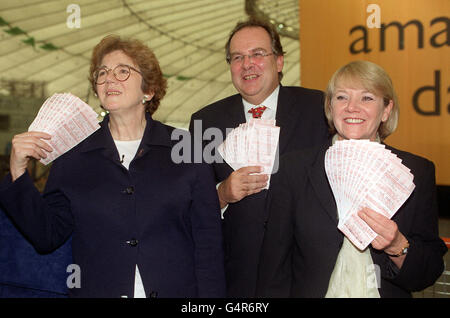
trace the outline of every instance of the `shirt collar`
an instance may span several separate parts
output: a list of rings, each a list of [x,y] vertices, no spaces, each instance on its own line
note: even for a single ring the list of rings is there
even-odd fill
[[[263,105],[270,109],[276,113],[280,86],[279,84],[274,91],[260,104],[256,105],[254,105],[250,103],[243,98],[242,99],[242,100],[244,107],[245,112],[247,112],[252,108],[262,105]]]
[[[332,144],[333,146],[335,142],[339,140],[339,135],[336,133],[332,138]],[[374,142],[382,143],[381,142],[381,138],[380,140],[379,135],[377,132],[376,140]]]

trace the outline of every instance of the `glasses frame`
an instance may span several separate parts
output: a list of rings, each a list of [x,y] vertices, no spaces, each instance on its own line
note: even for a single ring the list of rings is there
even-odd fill
[[[262,58],[276,54],[273,52],[270,53],[258,51],[251,54],[236,54],[241,57],[242,57],[242,60],[238,61],[239,60],[233,60],[231,55],[226,58],[227,63],[231,65],[232,64],[241,64],[245,61],[245,57],[249,57],[249,61],[251,61],[256,57],[261,56],[261,58]]]
[[[113,75],[115,79],[121,82],[126,82],[124,81],[128,80],[131,75],[131,70],[132,70],[138,73],[142,76],[143,76],[142,72],[131,66],[126,64],[120,64],[112,69],[111,69],[105,66],[99,67],[94,73],[94,81],[96,85],[102,85],[105,83],[110,72],[111,70],[113,73]],[[123,66],[128,67],[129,71],[127,78],[122,80],[117,77],[116,72],[115,72],[118,67],[125,67]],[[107,73],[104,81],[100,83],[100,82],[97,81],[98,76],[98,72],[102,69],[106,70]]]

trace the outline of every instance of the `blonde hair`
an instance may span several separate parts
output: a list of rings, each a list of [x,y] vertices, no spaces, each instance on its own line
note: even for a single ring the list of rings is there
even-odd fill
[[[367,61],[353,61],[341,67],[334,73],[329,82],[325,94],[325,98],[324,109],[325,113],[331,133],[336,133],[336,129],[333,122],[331,107],[331,102],[337,86],[341,84],[351,85],[353,87],[361,87],[374,94],[383,97],[384,105],[388,106],[390,101],[393,100],[393,106],[388,119],[385,122],[381,122],[378,131],[379,138],[383,140],[395,131],[398,123],[399,111],[399,107],[397,97],[391,79],[384,69],[374,63]]]

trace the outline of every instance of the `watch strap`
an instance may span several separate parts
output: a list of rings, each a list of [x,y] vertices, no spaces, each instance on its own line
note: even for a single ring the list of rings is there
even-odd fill
[[[385,253],[388,255],[392,257],[399,257],[407,254],[410,246],[409,241],[407,241],[405,245],[400,251],[399,253],[395,254],[391,254]]]

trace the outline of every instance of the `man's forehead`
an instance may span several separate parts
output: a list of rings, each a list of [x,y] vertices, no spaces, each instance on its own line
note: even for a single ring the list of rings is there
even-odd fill
[[[233,49],[240,49],[245,48],[245,49],[254,51],[263,49],[264,50],[270,49],[271,45],[270,36],[264,28],[260,27],[255,27],[246,27],[236,32],[233,36],[230,42],[230,50],[233,51]]]
[[[258,52],[265,53],[267,52],[267,49],[265,48],[259,47],[255,47],[257,48],[251,48],[246,50],[249,52],[254,53]],[[231,55],[235,54],[239,54],[240,53],[236,50],[233,51],[233,48],[230,53]]]

